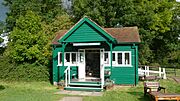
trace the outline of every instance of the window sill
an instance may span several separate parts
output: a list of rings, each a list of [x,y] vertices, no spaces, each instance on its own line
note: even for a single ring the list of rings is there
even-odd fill
[[[79,66],[76,64],[64,64],[64,66]],[[62,66],[62,64],[58,64],[57,66]]]
[[[112,63],[112,67],[134,67],[131,65],[113,65]],[[104,67],[110,67],[110,64],[105,64]]]
[[[130,68],[134,66],[130,65],[114,65],[112,66],[116,68],[123,67],[127,67],[128,68],[129,67]]]

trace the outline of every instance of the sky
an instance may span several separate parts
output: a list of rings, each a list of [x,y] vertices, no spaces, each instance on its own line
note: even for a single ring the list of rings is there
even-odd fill
[[[8,8],[3,5],[2,6],[2,2],[5,0],[0,0],[0,19],[1,21],[5,21],[6,17],[6,13],[8,10]]]

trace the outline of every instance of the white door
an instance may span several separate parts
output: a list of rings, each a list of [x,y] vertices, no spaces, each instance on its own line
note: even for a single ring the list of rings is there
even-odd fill
[[[104,49],[100,49],[100,77],[102,81],[101,82],[103,86],[104,83]]]
[[[78,67],[79,65],[78,70],[78,76],[79,80],[85,80],[85,50],[83,49],[79,49],[78,52]]]

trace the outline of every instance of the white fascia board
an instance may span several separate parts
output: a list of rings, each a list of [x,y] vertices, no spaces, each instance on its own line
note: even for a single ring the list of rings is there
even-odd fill
[[[73,43],[73,46],[90,46],[101,45],[101,43]]]

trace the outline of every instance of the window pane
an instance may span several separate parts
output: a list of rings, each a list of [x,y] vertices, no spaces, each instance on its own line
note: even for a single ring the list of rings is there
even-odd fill
[[[80,62],[84,62],[84,53],[81,52],[80,55]]]
[[[112,53],[113,58],[112,56],[113,59],[111,60],[115,61],[115,53]]]
[[[108,64],[109,60],[108,53],[104,53],[104,60],[105,64]]]
[[[130,64],[130,54],[129,53],[125,53],[125,65],[128,64]]]
[[[66,53],[66,58],[65,56],[66,62],[70,62],[70,53]]]
[[[62,64],[62,53],[59,53],[59,64]]]
[[[122,53],[118,53],[118,64],[122,64]]]
[[[76,53],[72,53],[72,57],[71,60],[72,58],[72,63],[76,63]]]

